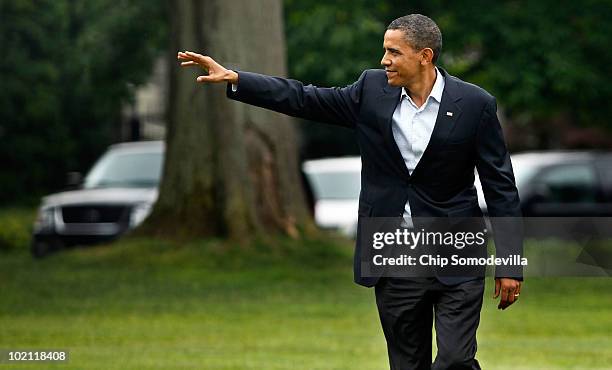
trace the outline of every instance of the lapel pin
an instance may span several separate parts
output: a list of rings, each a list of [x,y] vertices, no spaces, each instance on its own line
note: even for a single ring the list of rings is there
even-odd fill
[[[453,116],[453,112],[446,112],[446,115],[450,117],[452,117]]]

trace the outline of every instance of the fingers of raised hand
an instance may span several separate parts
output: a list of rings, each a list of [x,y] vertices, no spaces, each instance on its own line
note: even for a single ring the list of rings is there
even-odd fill
[[[177,51],[177,59],[180,60],[190,60],[190,57],[184,52],[179,51],[178,53]]]
[[[180,52],[180,50],[177,54],[177,59],[183,61],[191,61],[204,66],[208,66],[212,62],[212,58],[196,53],[188,51]]]
[[[209,82],[215,82],[215,81],[212,76],[208,75],[201,75],[196,78],[196,81],[200,83]]]
[[[196,82],[223,82],[225,77],[227,77],[227,70],[210,57],[206,55],[203,55],[189,51],[179,51],[177,54],[177,58],[181,63],[181,67],[198,66],[205,70],[208,75],[202,75],[197,77]]]
[[[212,64],[213,60],[213,59],[208,56],[203,55],[196,53],[188,51],[184,52],[190,59],[206,66]]]
[[[198,66],[199,64],[193,61],[189,61],[185,62],[181,62],[181,66]]]

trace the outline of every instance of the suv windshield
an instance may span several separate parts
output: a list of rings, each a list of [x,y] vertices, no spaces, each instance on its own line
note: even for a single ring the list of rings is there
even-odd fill
[[[119,187],[157,187],[160,179],[162,167],[163,155],[161,151],[139,152],[116,152],[110,151],[103,156],[94,166],[87,176],[84,183],[84,188]]]

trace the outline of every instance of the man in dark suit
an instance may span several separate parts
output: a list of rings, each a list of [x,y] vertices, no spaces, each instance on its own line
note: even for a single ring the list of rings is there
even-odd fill
[[[190,52],[178,52],[182,66],[201,66],[209,73],[197,78],[198,82],[226,82],[228,98],[302,118],[349,127],[355,130],[362,156],[362,189],[359,201],[359,217],[482,217],[474,184],[474,167],[479,172],[490,217],[520,217],[519,200],[509,156],[496,113],[496,99],[479,87],[459,80],[435,65],[441,50],[442,40],[440,30],[432,20],[422,15],[414,14],[395,19],[384,34],[383,70],[366,70],[354,84],[343,88],[321,88],[288,79],[226,69],[209,57]],[[400,278],[363,276],[361,269],[361,249],[358,241],[355,253],[355,282],[365,286],[375,286],[377,306],[387,342],[391,369],[480,369],[476,358],[476,336],[484,288],[484,277],[446,279],[438,278]],[[494,297],[501,296],[498,308],[504,309],[515,302],[520,292],[522,278],[519,273],[499,268],[496,272]],[[520,253],[520,243],[496,243],[497,257]],[[431,364],[431,328],[434,314],[438,349],[435,361]]]

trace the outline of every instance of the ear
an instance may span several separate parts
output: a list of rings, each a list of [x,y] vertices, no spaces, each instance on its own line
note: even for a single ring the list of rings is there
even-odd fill
[[[432,49],[430,48],[424,48],[421,52],[421,65],[424,65],[431,64],[433,59],[434,53]]]

